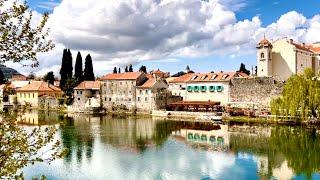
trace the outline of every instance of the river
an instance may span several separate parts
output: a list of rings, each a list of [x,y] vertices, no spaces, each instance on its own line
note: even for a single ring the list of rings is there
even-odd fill
[[[280,126],[258,126],[231,124],[215,126],[210,123],[194,123],[190,122],[166,120],[159,118],[145,117],[141,118],[129,117],[119,117],[84,115],[73,115],[63,116],[53,113],[30,111],[20,116],[19,121],[27,127],[58,124],[59,129],[56,136],[69,151],[68,155],[61,159],[55,161],[51,164],[39,163],[23,169],[26,180],[44,175],[49,179],[271,179],[320,179],[320,131],[315,128]]]

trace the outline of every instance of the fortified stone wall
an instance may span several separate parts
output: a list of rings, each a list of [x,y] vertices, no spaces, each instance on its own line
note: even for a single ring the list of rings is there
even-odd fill
[[[231,80],[230,91],[230,101],[233,102],[239,102],[239,103],[243,102],[243,104],[249,103],[253,103],[257,104],[259,108],[265,108],[270,106],[270,103],[271,99],[280,95],[282,91],[284,86],[284,82],[274,79],[276,78],[270,77],[252,77],[250,78],[234,78]]]

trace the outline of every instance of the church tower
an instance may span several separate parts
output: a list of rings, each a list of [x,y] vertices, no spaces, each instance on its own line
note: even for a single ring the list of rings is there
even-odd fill
[[[264,37],[258,44],[256,48],[257,48],[257,76],[261,77],[266,76],[272,76],[272,44]]]

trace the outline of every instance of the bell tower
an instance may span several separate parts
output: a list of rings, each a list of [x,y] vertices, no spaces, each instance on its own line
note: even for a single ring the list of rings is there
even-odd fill
[[[267,40],[265,36],[264,37],[257,45],[257,76],[260,77],[268,76],[272,76],[272,44]]]

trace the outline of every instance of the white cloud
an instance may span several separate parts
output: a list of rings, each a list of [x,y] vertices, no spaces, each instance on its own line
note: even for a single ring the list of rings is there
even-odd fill
[[[64,47],[72,49],[74,58],[77,51],[82,51],[83,59],[88,52],[93,56],[95,72],[100,75],[112,70],[114,66],[122,66],[148,60],[169,59],[178,59],[186,57],[195,57],[219,54],[236,56],[255,53],[255,44],[262,38],[264,33],[271,39],[288,36],[300,41],[308,42],[319,41],[320,15],[316,15],[309,19],[294,11],[284,14],[275,22],[263,28],[259,16],[240,21],[236,19],[235,13],[246,5],[244,0],[231,1],[227,0],[211,0],[207,2],[199,0],[124,0],[112,1],[78,0],[75,4],[73,0],[63,0],[54,10],[49,22],[52,37],[57,45],[56,49],[50,53],[39,57],[41,70],[61,64],[61,54]]]

